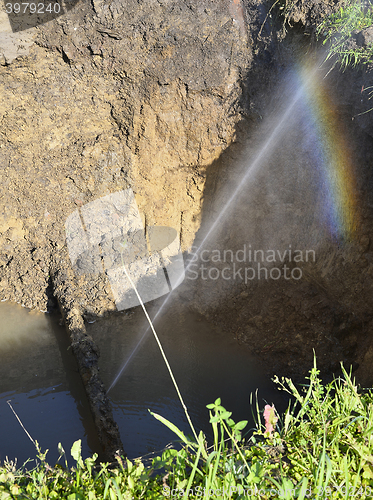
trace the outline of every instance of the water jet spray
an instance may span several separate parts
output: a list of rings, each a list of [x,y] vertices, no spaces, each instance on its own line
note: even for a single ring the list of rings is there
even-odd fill
[[[273,151],[278,145],[281,138],[285,132],[287,123],[290,119],[295,108],[298,103],[307,92],[308,88],[320,67],[320,63],[315,65],[312,70],[308,70],[302,82],[275,126],[270,133],[268,138],[260,148],[255,157],[248,167],[243,177],[220,211],[199,245],[195,253],[196,256],[202,249],[215,230],[225,217],[228,210],[249,180],[253,181],[256,174],[262,166],[264,161]],[[124,370],[139,348],[149,332],[149,327],[144,333],[121,368],[108,389],[108,392],[115,386]],[[172,296],[172,290],[162,303],[153,319],[153,323],[157,319],[164,309]],[[193,262],[189,262],[184,271],[179,277],[176,282],[174,288],[180,285]]]

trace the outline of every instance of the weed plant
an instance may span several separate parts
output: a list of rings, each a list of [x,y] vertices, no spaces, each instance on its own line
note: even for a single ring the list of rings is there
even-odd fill
[[[371,390],[359,390],[351,377],[342,366],[343,376],[326,385],[322,383],[315,363],[304,385],[297,388],[289,378],[274,379],[280,389],[288,392],[293,397],[285,413],[272,418],[273,428],[268,422],[268,416],[273,407],[266,406],[267,421],[263,423],[263,415],[257,400],[251,403],[256,419],[256,429],[244,433],[248,421],[235,423],[230,412],[223,407],[219,398],[208,406],[213,433],[213,443],[208,444],[202,431],[196,438],[186,436],[182,431],[161,416],[152,414],[160,421],[169,427],[178,437],[181,449],[166,449],[146,465],[143,459],[130,461],[118,456],[115,464],[96,464],[98,455],[82,460],[80,441],[75,442],[70,452],[76,465],[69,469],[63,447],[59,446],[61,460],[65,455],[65,466],[58,465],[51,467],[46,460],[46,453],[42,453],[37,443],[38,456],[36,466],[30,471],[7,460],[0,468],[0,500],[15,498],[24,499],[50,499],[65,498],[69,500],[92,499],[158,499],[162,498],[205,499],[269,499],[273,498],[292,499],[342,499],[357,498],[363,500],[373,497],[373,394]]]
[[[334,58],[334,65],[339,64],[343,71],[349,66],[364,65],[373,61],[373,42],[365,46],[359,46],[356,42],[355,38],[357,34],[366,28],[370,27],[373,23],[373,9],[370,3],[366,4],[361,0],[348,0],[337,12],[324,19],[317,29],[317,34],[319,38],[323,38],[323,44],[328,46],[328,53],[326,59]]]

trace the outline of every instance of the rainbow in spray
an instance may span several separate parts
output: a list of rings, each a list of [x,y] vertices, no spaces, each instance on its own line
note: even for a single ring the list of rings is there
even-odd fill
[[[355,168],[344,125],[339,116],[330,91],[327,86],[321,70],[311,71],[307,68],[302,68],[298,73],[304,93],[304,103],[308,123],[315,138],[313,154],[319,170],[323,199],[323,212],[331,234],[339,240],[352,240],[356,235],[359,223],[358,191],[356,185]]]

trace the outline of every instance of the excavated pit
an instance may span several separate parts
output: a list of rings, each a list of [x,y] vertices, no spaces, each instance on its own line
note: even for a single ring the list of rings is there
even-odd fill
[[[43,311],[54,309],[57,299],[66,323],[104,450],[111,459],[123,447],[98,370],[99,356],[92,338],[87,336],[85,323],[98,320],[116,310],[114,297],[106,274],[75,275],[66,246],[65,221],[75,210],[112,193],[132,188],[144,227],[165,226],[178,230],[186,263],[202,240],[269,134],[282,109],[275,109],[289,90],[284,76],[296,72],[295,67],[309,57],[310,40],[320,19],[339,6],[333,2],[295,2],[289,20],[293,26],[285,37],[280,13],[266,16],[270,6],[266,2],[236,1],[128,1],[79,3],[64,16],[19,35],[17,46],[14,34],[2,35],[0,65],[0,165],[0,298]],[[322,202],[329,196],[316,172],[307,138],[307,120],[284,134],[252,182],[239,193],[234,207],[204,246],[210,253],[210,263],[220,272],[227,262],[211,260],[213,250],[241,252],[243,247],[284,252],[288,247],[315,250],[315,258],[301,265],[302,279],[255,280],[193,279],[190,272],[175,293],[174,304],[197,311],[260,359],[266,373],[302,378],[310,368],[314,351],[323,374],[338,373],[340,362],[352,367],[359,383],[371,386],[372,339],[372,188],[373,134],[368,95],[361,90],[370,85],[371,67],[341,72],[335,67],[324,80],[334,112],[336,138],[343,136],[351,165],[356,203],[356,227],[349,237],[333,236],[323,218]]]

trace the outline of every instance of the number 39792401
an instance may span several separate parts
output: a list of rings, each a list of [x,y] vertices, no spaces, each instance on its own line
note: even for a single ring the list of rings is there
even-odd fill
[[[9,14],[59,14],[61,10],[61,6],[58,2],[50,3],[33,3],[25,2],[19,3],[6,3],[5,8],[6,6],[6,13]]]

